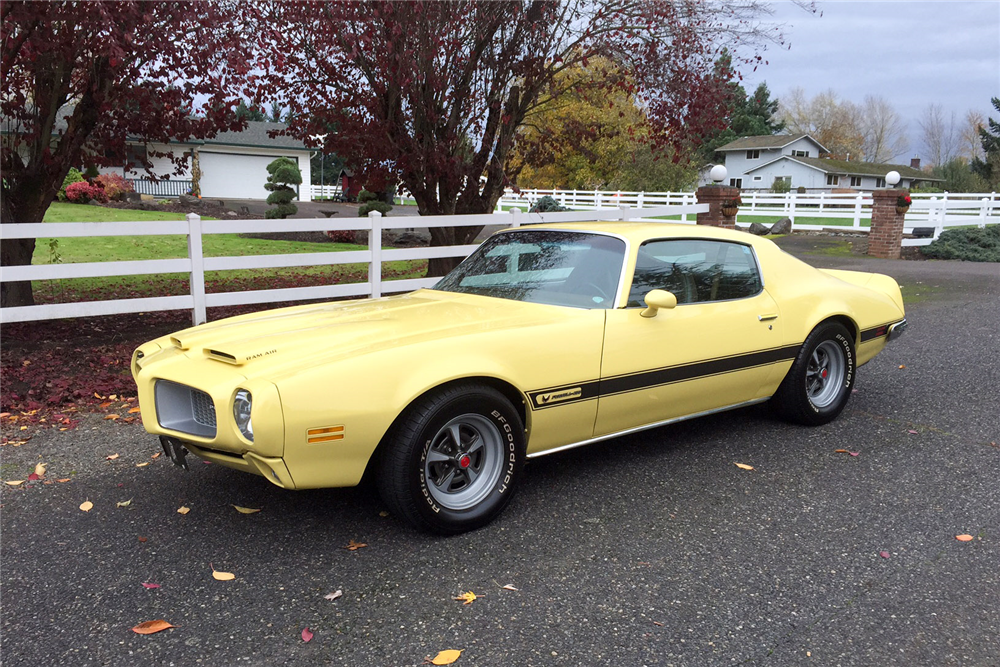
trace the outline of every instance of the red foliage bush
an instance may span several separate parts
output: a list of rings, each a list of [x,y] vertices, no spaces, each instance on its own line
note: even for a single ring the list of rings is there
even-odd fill
[[[94,184],[102,188],[109,200],[120,201],[124,200],[126,193],[133,192],[133,187],[125,178],[117,174],[102,174],[94,179]]]
[[[66,196],[69,201],[75,203],[84,204],[88,203],[92,199],[101,203],[107,203],[108,197],[103,188],[84,181],[69,184],[66,189]]]
[[[323,233],[332,241],[338,243],[347,243],[352,244],[356,243],[356,232],[351,230],[342,230],[338,231],[327,231]]]

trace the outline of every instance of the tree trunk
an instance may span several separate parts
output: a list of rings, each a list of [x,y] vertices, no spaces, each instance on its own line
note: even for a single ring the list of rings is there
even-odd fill
[[[0,242],[0,266],[6,267],[30,265],[35,247],[35,238],[27,239],[6,239]],[[34,305],[32,290],[32,285],[30,281],[21,281],[17,282],[0,282],[0,307],[10,307]],[[0,203],[0,224],[6,225],[14,223],[15,217],[9,202],[9,197],[5,196]]]

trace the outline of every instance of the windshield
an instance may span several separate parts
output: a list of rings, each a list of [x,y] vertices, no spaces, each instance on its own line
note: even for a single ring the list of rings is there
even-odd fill
[[[622,239],[591,233],[537,230],[504,232],[491,237],[463,262],[434,286],[436,290],[475,294],[527,302],[582,308],[614,308],[626,247]]]

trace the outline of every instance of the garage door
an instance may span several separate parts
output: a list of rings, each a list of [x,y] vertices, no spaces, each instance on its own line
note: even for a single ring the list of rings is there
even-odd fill
[[[206,198],[253,199],[266,199],[269,193],[264,187],[268,176],[266,166],[281,155],[268,156],[239,154],[215,153],[200,151],[200,164],[202,172],[201,185],[202,196]]]

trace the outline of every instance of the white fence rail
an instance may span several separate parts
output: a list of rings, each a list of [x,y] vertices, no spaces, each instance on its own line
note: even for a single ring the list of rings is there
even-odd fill
[[[320,199],[328,199],[339,198],[343,195],[342,187],[339,183],[335,185],[311,185],[311,197],[313,201]]]
[[[791,192],[782,194],[758,191],[741,193],[742,205],[737,216],[737,226],[744,227],[755,221],[773,222],[775,217],[788,217],[792,222],[794,230],[821,230],[831,228],[847,228],[864,234],[869,231],[873,201],[871,192],[843,193],[810,192],[806,193]],[[905,239],[903,245],[927,245],[948,227],[976,224],[980,226],[1000,223],[1000,196],[996,193],[954,193],[924,194],[911,194],[913,204],[907,214],[904,233],[911,234],[914,228],[933,228],[933,237],[925,239]],[[694,192],[655,192],[531,189],[518,193],[508,190],[498,202],[498,211],[514,206],[532,207],[542,196],[551,196],[563,206],[577,210],[588,210],[608,204],[638,206],[683,204],[696,201]],[[691,222],[684,215],[680,222]]]
[[[518,208],[502,214],[384,218],[375,210],[367,217],[339,219],[289,219],[281,222],[282,232],[361,230],[369,232],[367,250],[254,256],[204,257],[203,236],[217,234],[263,233],[276,231],[273,220],[204,220],[191,213],[186,221],[146,222],[31,223],[0,225],[0,239],[29,238],[113,237],[168,235],[186,236],[188,243],[188,257],[173,259],[75,263],[2,267],[0,281],[5,282],[177,273],[190,274],[190,294],[127,299],[35,305],[0,309],[0,322],[5,323],[75,317],[185,309],[190,309],[195,325],[207,321],[206,309],[212,307],[348,297],[374,297],[432,286],[438,278],[405,279],[382,281],[381,266],[386,261],[468,256],[477,245],[387,249],[381,248],[382,229],[476,226],[517,226],[529,222],[557,222],[640,219],[644,216],[688,215],[709,210],[706,204],[643,209],[621,208],[592,211],[523,214]],[[205,292],[205,271],[349,264],[362,263],[368,264],[366,282],[238,292]]]

